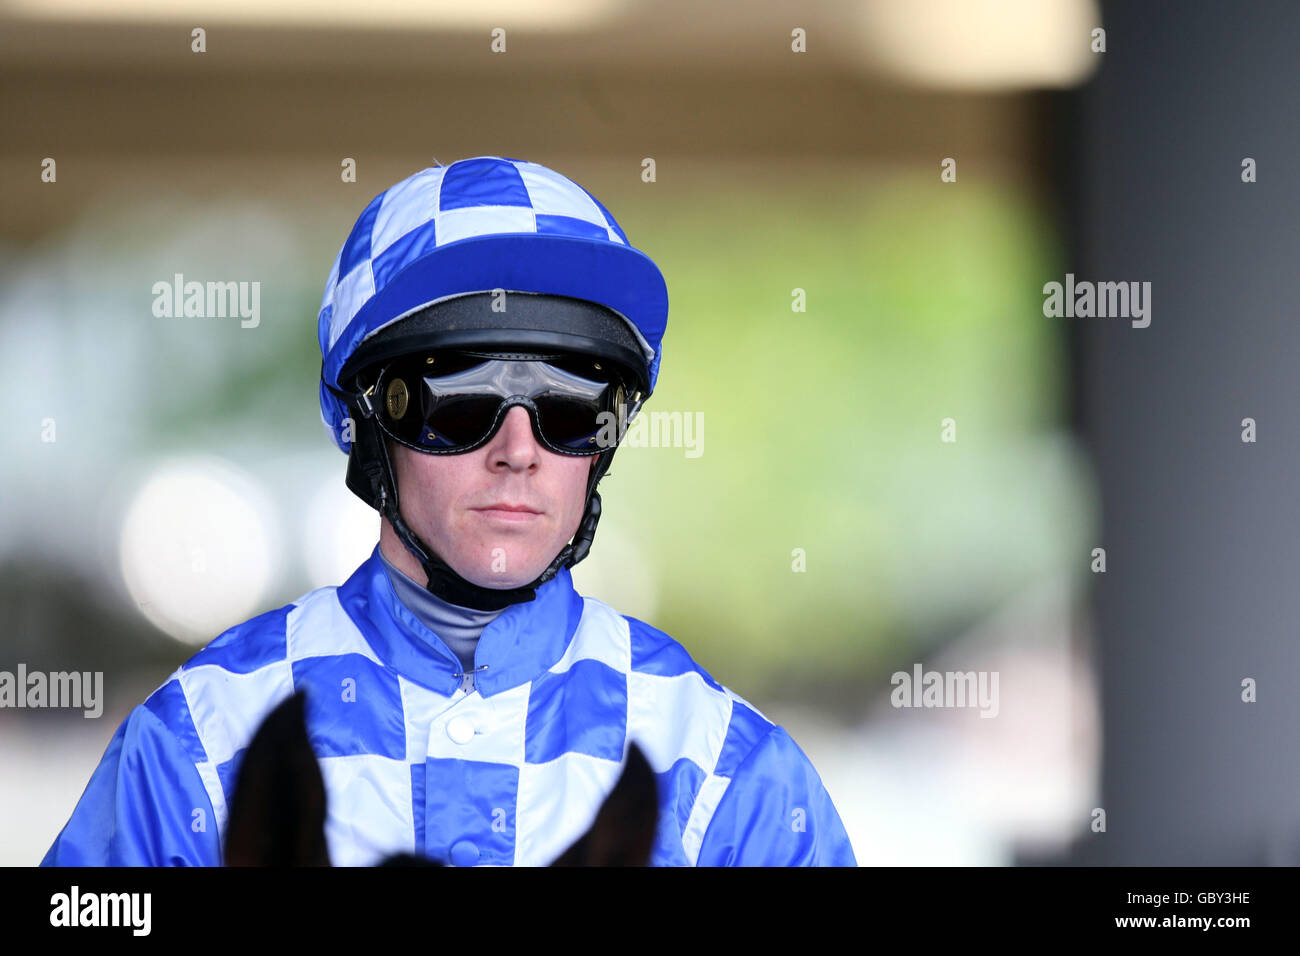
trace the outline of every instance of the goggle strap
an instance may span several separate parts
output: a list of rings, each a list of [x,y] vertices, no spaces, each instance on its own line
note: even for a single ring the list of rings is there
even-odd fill
[[[356,402],[361,413],[365,418],[369,419],[375,416],[376,410],[373,399],[373,392],[374,388],[372,385],[370,388],[356,396]]]

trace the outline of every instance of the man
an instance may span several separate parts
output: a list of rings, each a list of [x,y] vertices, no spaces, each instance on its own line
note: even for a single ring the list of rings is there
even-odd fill
[[[337,865],[369,865],[393,852],[416,852],[456,865],[546,865],[583,833],[614,784],[631,740],[642,746],[656,775],[660,814],[652,860],[657,865],[856,865],[844,828],[814,768],[786,732],[712,678],[667,634],[574,591],[569,568],[589,552],[601,510],[596,484],[609,467],[623,430],[655,388],[668,309],[664,277],[593,196],[551,169],[515,159],[480,157],[423,170],[380,194],[365,208],[330,271],[319,319],[322,418],[349,459],[347,485],[382,514],[379,546],[345,584],[317,590],[225,632],[184,665],[121,726],[44,864],[218,864],[240,757],[264,715],[296,690],[306,690],[308,728],[327,788],[329,858]]]

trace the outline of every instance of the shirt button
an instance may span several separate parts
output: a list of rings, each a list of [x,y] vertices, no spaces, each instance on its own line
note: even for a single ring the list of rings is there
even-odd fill
[[[449,721],[447,727],[448,736],[457,744],[467,744],[475,734],[475,729],[470,719],[464,716],[457,716]]]
[[[480,851],[474,843],[468,840],[461,840],[452,845],[450,852],[450,858],[453,865],[458,866],[474,866],[480,858]]]

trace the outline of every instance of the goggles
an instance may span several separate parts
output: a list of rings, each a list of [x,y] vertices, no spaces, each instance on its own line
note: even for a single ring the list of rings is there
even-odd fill
[[[622,376],[595,358],[567,355],[541,355],[513,353],[439,352],[404,356],[385,365],[364,399],[384,432],[404,445],[431,454],[460,454],[483,446],[494,435],[510,408],[518,404],[528,411],[536,441],[553,453],[568,455],[594,455],[616,446],[628,419],[640,408],[640,393],[635,394],[636,406],[630,410],[625,407],[625,391]]]

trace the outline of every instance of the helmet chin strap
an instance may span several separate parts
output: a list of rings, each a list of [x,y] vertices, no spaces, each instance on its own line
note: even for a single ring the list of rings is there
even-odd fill
[[[556,576],[562,568],[571,567],[585,558],[590,549],[601,512],[600,496],[594,488],[610,466],[616,447],[600,453],[588,481],[584,514],[573,540],[565,546],[545,570],[531,583],[514,588],[504,589],[482,587],[463,578],[419,538],[402,517],[394,472],[386,443],[378,434],[372,422],[358,421],[355,439],[367,446],[365,474],[377,494],[379,513],[389,521],[399,539],[421,566],[427,577],[426,590],[450,604],[485,611],[500,610],[513,604],[526,602],[535,599],[536,589]]]

